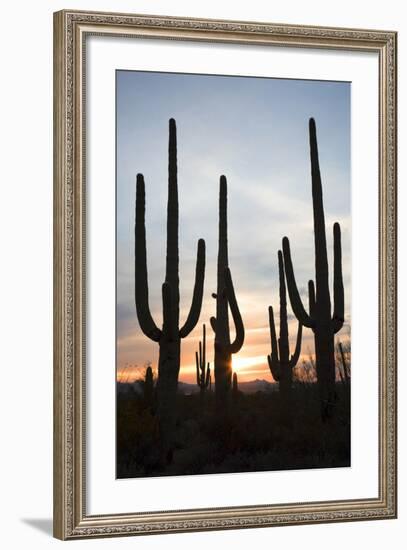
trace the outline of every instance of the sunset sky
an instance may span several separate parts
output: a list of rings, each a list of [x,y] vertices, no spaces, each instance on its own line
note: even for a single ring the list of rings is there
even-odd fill
[[[172,117],[177,121],[180,261],[180,324],[184,322],[191,303],[198,238],[206,240],[206,266],[204,300],[199,324],[182,343],[180,381],[195,382],[195,351],[202,333],[202,322],[207,324],[207,356],[213,364],[213,334],[208,320],[215,312],[215,302],[211,295],[216,289],[219,176],[224,174],[228,181],[229,264],[246,332],[244,345],[239,354],[233,356],[233,366],[241,381],[258,378],[273,381],[266,361],[270,346],[267,307],[273,305],[278,318],[279,305],[277,252],[285,235],[289,237],[297,283],[307,308],[307,281],[314,276],[314,251],[310,167],[308,137],[308,119],[312,116],[316,121],[324,199],[331,283],[333,262],[332,227],[335,220],[341,223],[346,323],[338,337],[348,340],[350,323],[351,223],[350,170],[350,83],[239,77],[117,71],[117,360],[118,378],[123,377],[123,369],[136,373],[130,366],[143,367],[148,360],[157,367],[158,345],[143,335],[138,324],[134,299],[134,208],[136,173],[143,172],[146,184],[146,229],[150,307],[157,326],[162,324],[161,286],[165,269],[167,180],[168,174],[168,120]],[[313,333],[306,328],[303,333],[302,356],[313,354]],[[289,328],[292,352],[296,335],[297,323],[290,310]]]

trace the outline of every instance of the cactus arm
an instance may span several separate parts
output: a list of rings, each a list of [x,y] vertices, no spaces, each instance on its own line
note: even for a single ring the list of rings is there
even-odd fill
[[[297,337],[296,341],[296,345],[294,353],[291,357],[289,365],[292,368],[294,368],[298,362],[301,350],[302,332],[302,325],[299,321],[298,326]]]
[[[196,370],[196,375],[197,385],[200,386],[200,370],[199,365],[198,352],[195,352]]]
[[[278,352],[278,348],[275,327],[273,309],[270,305],[268,309],[269,313],[269,325],[270,329],[271,349],[271,355],[270,357],[273,362],[278,362],[279,357]]]
[[[162,334],[166,337],[168,341],[173,341],[176,333],[176,325],[174,321],[173,310],[173,306],[172,291],[171,287],[169,283],[164,282],[162,286],[163,317],[163,329]]]
[[[201,238],[198,242],[197,258],[193,296],[190,310],[184,325],[179,332],[180,338],[185,338],[194,328],[198,322],[201,311],[204,287],[205,261],[205,241]]]
[[[274,380],[279,382],[279,373],[280,365],[278,351],[279,350],[277,340],[275,328],[273,309],[270,305],[268,309],[269,313],[269,325],[270,329],[271,349],[271,354],[267,356],[270,371]]]
[[[337,333],[342,328],[344,321],[344,291],[342,271],[341,244],[341,231],[339,223],[335,223],[334,226],[334,310],[332,320],[334,332]]]
[[[294,313],[301,324],[309,328],[313,328],[315,324],[313,319],[309,316],[305,310],[297,287],[291,257],[289,241],[287,237],[283,237],[283,251],[285,271],[288,291],[292,308]]]
[[[210,320],[210,324],[212,329],[216,336],[216,319],[215,317],[211,317]]]
[[[203,325],[203,339],[202,350],[203,348],[202,357],[202,375],[203,381],[205,381],[205,377],[206,357],[206,327],[204,323]]]
[[[149,306],[148,291],[147,259],[146,246],[145,215],[145,187],[143,175],[137,174],[136,201],[135,241],[135,298],[137,315],[140,327],[142,331],[147,337],[158,343],[162,335],[161,331],[156,325],[152,317]]]
[[[206,326],[207,325],[203,324],[203,340],[199,342],[198,351],[195,352],[196,373],[197,381],[197,385],[203,390],[207,388],[209,383],[210,372],[209,361],[206,367]]]
[[[211,377],[210,369],[210,365],[208,362],[207,367],[206,377],[205,384],[206,388],[208,388],[210,381],[210,375]]]
[[[284,265],[282,252],[279,249],[278,254],[279,276],[280,313],[280,330],[279,328],[280,336],[278,341],[279,353],[279,358],[280,362],[287,362],[289,359],[289,341],[288,334],[287,311],[286,286],[285,282]]]
[[[340,352],[341,358],[343,366],[344,374],[346,383],[349,383],[349,372],[346,360],[344,353],[343,347],[341,342],[340,341],[338,345]]]
[[[235,338],[233,342],[229,345],[229,349],[230,353],[237,353],[241,348],[243,344],[245,335],[243,322],[237,302],[234,290],[233,283],[231,276],[230,268],[225,268],[224,274],[225,280],[226,293],[235,326]]]
[[[273,378],[276,382],[278,382],[280,377],[279,376],[279,364],[277,364],[275,360],[272,359],[271,355],[267,355],[267,357],[269,368]]]
[[[198,353],[199,359],[199,363],[200,371],[204,370],[203,369],[202,364],[202,343],[203,342],[199,341],[199,355]],[[200,374],[200,380],[202,380],[202,371]]]

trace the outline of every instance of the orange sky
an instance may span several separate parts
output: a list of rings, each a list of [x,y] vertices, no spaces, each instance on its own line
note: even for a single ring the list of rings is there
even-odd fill
[[[238,375],[239,381],[248,381],[258,378],[273,381],[267,362],[267,355],[270,351],[270,341],[268,325],[258,328],[246,329],[245,343],[239,354],[233,355],[232,360],[233,369]],[[188,339],[182,341],[182,358],[180,376],[181,382],[196,383],[195,352],[198,348],[198,343],[201,336],[196,328]],[[131,382],[144,375],[146,365],[137,365],[129,361],[117,367],[117,380],[124,382]],[[307,360],[314,349],[312,332],[307,329],[303,329],[302,355],[298,363],[300,365],[303,358]],[[213,373],[213,332],[207,326],[207,358],[210,362]],[[289,325],[291,345],[291,354],[294,350],[297,322],[292,320]],[[152,353],[151,361],[153,368],[157,368],[158,345],[153,345],[151,351],[156,347],[155,354]],[[128,343],[132,348],[138,336],[133,336]],[[342,341],[349,340],[345,330],[341,337]]]

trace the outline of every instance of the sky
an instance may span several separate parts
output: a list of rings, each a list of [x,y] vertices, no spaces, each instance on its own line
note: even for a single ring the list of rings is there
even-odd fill
[[[139,328],[134,301],[134,217],[136,174],[143,173],[146,186],[146,232],[150,309],[157,325],[162,325],[161,287],[165,274],[166,212],[168,172],[168,119],[175,118],[177,124],[180,268],[180,327],[186,318],[191,303],[195,269],[197,240],[204,237],[206,244],[206,265],[204,299],[199,323],[188,337],[182,340],[180,380],[193,383],[195,379],[195,355],[204,322],[207,326],[207,356],[213,367],[213,335],[208,319],[215,314],[215,300],[210,296],[216,289],[219,176],[226,175],[228,183],[228,216],[229,262],[237,298],[245,327],[245,341],[241,351],[231,360],[241,382],[260,378],[273,382],[267,363],[270,346],[267,306],[273,305],[278,329],[279,296],[277,255],[283,236],[289,237],[297,284],[307,308],[307,281],[314,276],[314,249],[308,123],[310,116],[316,121],[324,201],[332,298],[333,222],[340,222],[342,233],[343,270],[345,291],[345,326],[337,336],[346,341],[350,334],[351,267],[350,82],[312,81],[246,77],[123,71],[116,71],[117,155],[117,379],[130,380],[142,372],[149,361],[157,368],[158,345],[147,338]],[[302,357],[306,358],[313,353],[313,332],[303,329]],[[297,323],[289,307],[289,331],[292,354],[296,337]],[[235,331],[231,320],[231,335]]]

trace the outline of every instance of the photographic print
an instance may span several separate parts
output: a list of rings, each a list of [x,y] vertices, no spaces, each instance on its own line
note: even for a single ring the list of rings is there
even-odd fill
[[[350,82],[340,82],[117,70],[116,81],[116,478],[348,467],[351,463],[350,433],[351,345],[351,273]]]
[[[397,514],[396,343],[397,32],[389,31],[63,10],[54,15],[54,535],[60,540],[395,518]]]

